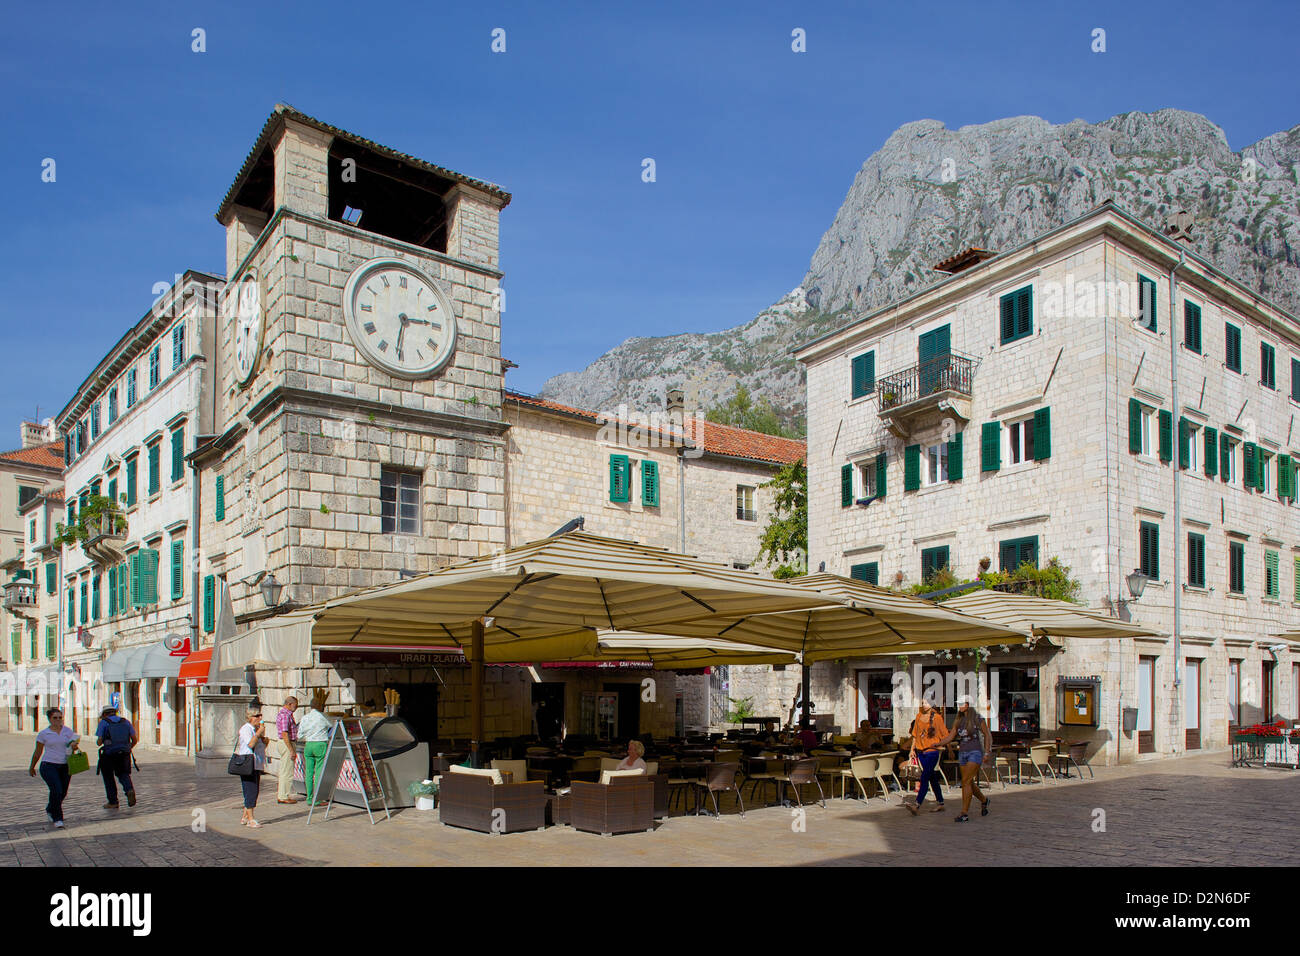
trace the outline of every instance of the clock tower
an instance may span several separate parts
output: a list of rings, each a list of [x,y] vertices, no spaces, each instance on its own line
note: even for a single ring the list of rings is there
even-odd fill
[[[224,577],[241,621],[272,613],[253,579],[270,574],[285,588],[280,601],[305,604],[472,557],[505,544],[505,452],[500,345],[498,221],[511,196],[503,190],[328,125],[284,105],[276,105],[216,214],[226,230],[227,283],[215,335],[213,434],[200,445],[202,534],[200,563],[205,596]]]

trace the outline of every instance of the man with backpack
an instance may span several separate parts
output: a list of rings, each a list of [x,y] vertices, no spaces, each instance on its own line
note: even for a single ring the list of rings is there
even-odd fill
[[[103,708],[95,736],[100,745],[100,753],[97,772],[102,774],[107,798],[104,809],[118,809],[117,781],[121,782],[129,806],[136,806],[137,799],[131,776],[132,751],[139,739],[130,721],[117,715],[116,708],[110,705]]]

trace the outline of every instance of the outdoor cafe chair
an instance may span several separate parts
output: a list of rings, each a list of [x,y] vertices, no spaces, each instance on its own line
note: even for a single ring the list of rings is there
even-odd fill
[[[490,765],[491,769],[512,773],[511,782],[515,783],[524,782],[529,780],[526,760],[493,759]],[[540,775],[537,779],[543,779]]]
[[[817,774],[818,778],[826,778],[834,796],[834,783],[836,779],[840,779],[843,785],[843,769],[844,765],[842,757],[825,751],[820,751],[815,754],[818,761]]]
[[[706,776],[691,781],[694,786],[703,790],[704,794],[700,794],[697,806],[703,804],[703,797],[705,793],[712,800],[715,816],[721,816],[717,797],[718,793],[735,792],[742,819],[746,815],[737,778],[739,771],[739,762],[716,762],[709,766]]]
[[[1058,751],[1054,756],[1056,763],[1056,768],[1059,772],[1063,772],[1065,776],[1069,777],[1069,766],[1073,765],[1078,771],[1080,779],[1082,779],[1082,770],[1085,766],[1089,771],[1090,778],[1095,776],[1090,765],[1087,753],[1087,741],[1067,742],[1067,748],[1064,752]]]
[[[889,751],[873,755],[876,762],[874,777],[881,789],[887,803],[889,791],[888,783],[891,779],[899,793],[900,803],[902,799],[903,787],[895,772],[895,759],[898,755],[898,751]]]
[[[1028,757],[1021,757],[1019,761],[1022,776],[1026,765],[1031,769],[1030,778],[1035,770],[1043,783],[1050,776],[1054,783],[1059,783],[1051,762],[1055,755],[1055,744],[1041,744],[1030,747]],[[1043,773],[1044,766],[1047,770],[1047,777]]]
[[[996,749],[994,753],[984,755],[984,762],[980,765],[977,780],[982,777],[983,781],[991,785],[994,781],[1001,783],[1003,791],[1007,788],[1007,784],[1011,778],[1010,762],[1006,758],[997,756]],[[991,779],[988,772],[991,766],[993,770],[993,776]],[[1006,772],[1006,780],[1002,778],[1002,772]]]
[[[876,780],[877,768],[879,761],[877,756],[864,754],[851,758],[848,769],[843,772],[853,779],[864,800],[870,800],[870,791],[867,785]],[[842,781],[841,797],[844,799],[843,785],[847,781]],[[888,789],[882,789],[887,802]]]
[[[764,790],[769,782],[774,784],[777,774],[771,770],[769,760],[776,759],[769,757],[750,758],[749,767],[745,775],[745,782],[751,784],[751,802],[755,800],[756,792],[761,786]],[[761,764],[764,769],[760,771],[754,771],[753,767],[755,763]]]
[[[591,756],[573,758],[569,775],[571,780],[583,780],[594,782],[598,779],[601,768],[601,757]]]
[[[775,781],[783,786],[787,786],[794,791],[798,805],[802,808],[801,786],[816,785],[819,791],[822,808],[826,808],[825,797],[818,776],[818,758],[810,757],[796,761],[787,773],[778,774],[774,776]]]

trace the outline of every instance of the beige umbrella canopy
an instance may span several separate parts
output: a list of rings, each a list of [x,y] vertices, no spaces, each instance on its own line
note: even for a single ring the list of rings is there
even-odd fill
[[[1025,595],[982,590],[950,598],[943,605],[990,622],[1031,632],[1037,636],[1106,639],[1159,636],[1159,632],[1130,622],[1125,622],[1068,602]]]
[[[727,641],[654,634],[603,631],[598,634],[598,648],[594,660],[627,660],[650,661],[660,668],[692,668],[729,665],[788,665],[798,662],[796,653],[758,646],[739,644]]]

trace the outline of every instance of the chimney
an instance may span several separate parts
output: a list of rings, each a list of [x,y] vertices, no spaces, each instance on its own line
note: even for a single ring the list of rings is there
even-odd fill
[[[666,400],[666,410],[670,418],[675,422],[680,425],[685,417],[685,400],[684,391],[680,389],[671,389],[667,391]]]
[[[53,424],[52,419],[42,423],[24,421],[21,425],[20,433],[21,437],[21,447],[24,449],[46,444],[54,440],[52,436]]]
[[[1186,245],[1190,245],[1193,239],[1191,229],[1194,222],[1193,216],[1186,210],[1181,210],[1168,219],[1164,233],[1171,238]]]

